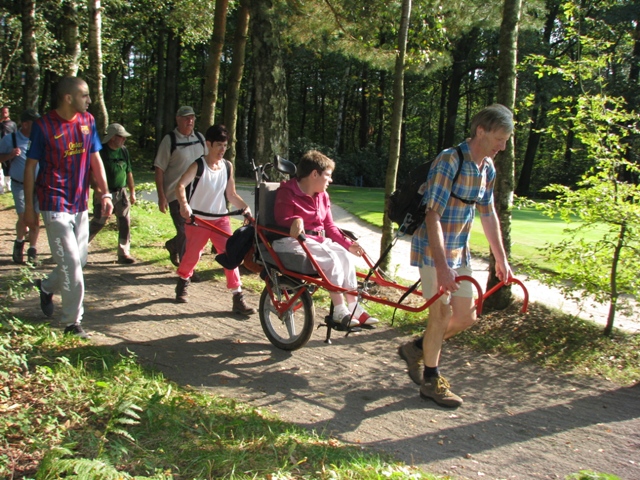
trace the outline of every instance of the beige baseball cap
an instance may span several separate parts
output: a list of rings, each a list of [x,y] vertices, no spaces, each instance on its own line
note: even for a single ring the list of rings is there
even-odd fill
[[[132,135],[125,130],[123,126],[117,123],[113,123],[108,126],[106,134],[102,139],[102,143],[104,144],[108,143],[111,138],[117,135],[124,137],[128,137]]]
[[[190,106],[181,106],[178,110],[176,114],[177,117],[179,117],[195,115],[194,109]]]

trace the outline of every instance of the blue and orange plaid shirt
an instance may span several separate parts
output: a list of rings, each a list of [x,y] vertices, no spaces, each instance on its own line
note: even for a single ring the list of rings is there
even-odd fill
[[[427,211],[434,210],[440,215],[447,261],[451,269],[470,265],[471,260],[468,242],[475,215],[476,205],[481,216],[489,216],[493,211],[493,190],[496,173],[492,160],[486,157],[479,167],[471,159],[468,143],[464,141],[460,145],[464,158],[462,169],[456,183],[451,186],[459,164],[459,159],[455,148],[446,149],[439,154],[430,169],[427,180],[427,186],[421,203]],[[411,253],[411,266],[434,266],[428,240],[426,223],[424,223],[413,233]],[[469,201],[476,201],[476,204],[469,205],[450,195],[452,188],[455,195]]]

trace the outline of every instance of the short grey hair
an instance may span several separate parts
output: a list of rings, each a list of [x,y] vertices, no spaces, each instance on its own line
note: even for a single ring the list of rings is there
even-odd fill
[[[513,133],[514,125],[513,114],[508,108],[500,104],[492,104],[479,112],[472,118],[470,128],[471,138],[474,138],[478,127],[482,127],[487,133],[498,129],[503,130],[510,134]]]

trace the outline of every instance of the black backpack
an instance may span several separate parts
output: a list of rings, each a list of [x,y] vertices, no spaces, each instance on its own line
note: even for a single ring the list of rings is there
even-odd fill
[[[390,220],[398,225],[400,231],[406,234],[412,235],[415,231],[424,221],[426,214],[425,208],[422,203],[429,171],[434,160],[422,164],[410,172],[408,178],[403,182],[402,186],[394,191],[389,198],[388,216]],[[458,157],[460,160],[457,171],[452,182],[452,187],[457,180],[461,172],[464,158],[461,148],[457,145],[456,149]],[[475,204],[475,201],[471,201],[463,199],[451,192],[451,196],[467,204]]]

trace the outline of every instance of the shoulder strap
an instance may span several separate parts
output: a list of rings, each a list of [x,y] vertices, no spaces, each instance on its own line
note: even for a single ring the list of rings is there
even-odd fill
[[[129,162],[130,158],[128,150],[124,145],[121,147],[125,158],[125,161]]]
[[[197,165],[196,175],[193,180],[187,193],[187,203],[189,203],[193,195],[202,175],[204,171],[204,157],[200,157],[194,161]]]
[[[203,148],[203,151],[205,148],[205,143],[204,136],[199,132],[194,132]]]
[[[11,134],[12,138],[13,148],[17,148],[17,137],[16,132],[12,132]]]
[[[458,168],[453,180],[452,185],[452,189],[459,176],[461,172],[464,161],[464,156],[461,147],[457,144],[456,149],[459,160]],[[451,191],[450,195],[466,204],[471,205],[475,204],[476,202],[472,200],[467,200],[458,196]]]
[[[172,129],[168,134],[170,138],[170,155],[172,155],[176,148],[176,136],[174,131]]]

